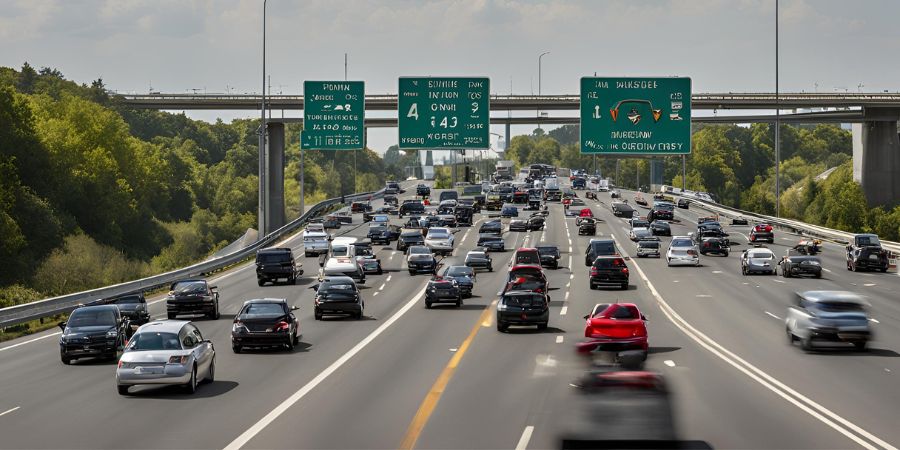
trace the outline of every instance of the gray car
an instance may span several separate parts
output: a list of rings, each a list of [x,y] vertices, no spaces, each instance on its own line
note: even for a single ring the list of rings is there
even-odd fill
[[[862,297],[855,293],[843,291],[805,291],[797,294],[794,303],[788,309],[785,321],[787,337],[790,343],[799,340],[804,351],[814,350],[813,343],[817,342],[851,343],[859,350],[864,350],[871,335],[868,315],[866,309],[867,303]]]
[[[130,339],[120,360],[116,372],[116,382],[119,394],[128,395],[130,386],[141,385],[180,385],[185,387],[188,393],[194,393],[200,381],[213,382],[215,373],[215,350],[211,341],[204,339],[197,327],[189,321],[168,320],[148,323],[140,327]]]

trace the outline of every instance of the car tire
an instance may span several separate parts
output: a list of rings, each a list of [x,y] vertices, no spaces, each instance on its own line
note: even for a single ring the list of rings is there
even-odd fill
[[[621,289],[623,290],[627,290],[629,288],[629,284],[626,282],[621,285]]]
[[[538,324],[537,327],[538,331],[545,331],[548,327],[548,323],[540,323],[542,324]]]
[[[729,256],[729,252],[726,251],[724,254],[725,257],[728,257]]]
[[[258,286],[261,287],[265,284],[265,281],[261,279],[258,279]]]
[[[432,302],[428,301],[425,302],[426,309],[432,309]]]
[[[289,338],[285,344],[284,344],[288,352],[292,352],[294,349],[294,337],[289,337]]]
[[[361,311],[357,313],[355,313],[354,319],[357,320],[362,320],[363,316],[363,312]]]
[[[799,338],[801,347],[804,351],[809,352],[813,350],[812,341],[811,339],[807,337],[808,338]]]
[[[409,274],[412,276],[414,276],[416,274],[414,270],[409,270]]]
[[[867,349],[867,341],[864,341],[860,342],[854,342],[853,344],[856,350],[859,351],[866,351]]]
[[[72,360],[72,358],[66,355],[61,355],[61,362],[65,365],[70,365]]]
[[[119,395],[123,395],[124,396],[129,394],[129,386],[127,385],[117,385],[117,390]]]
[[[167,313],[167,316],[168,320],[172,320],[176,319],[177,315],[178,314],[172,313]]]
[[[209,315],[209,318],[213,320],[218,320],[220,317],[219,306],[218,299],[214,304],[214,308],[213,312]]]
[[[191,376],[188,382],[185,386],[185,388],[188,394],[194,394],[197,389],[197,369],[195,364],[192,370]]]
[[[232,344],[232,349],[235,354],[240,353],[242,349],[242,346],[240,345]]]
[[[497,330],[500,332],[506,332],[508,329],[508,324],[498,321],[497,324]]]
[[[209,365],[207,377],[203,380],[204,383],[209,384],[213,383],[215,380],[215,357],[214,355]]]
[[[455,306],[460,309],[463,303],[462,298],[463,297],[459,296],[456,301]]]
[[[796,338],[790,330],[790,329],[786,327],[786,335],[788,340],[788,344],[792,346],[795,342]]]
[[[323,318],[323,314],[320,312],[316,311],[314,314],[314,319],[317,320],[322,320]]]

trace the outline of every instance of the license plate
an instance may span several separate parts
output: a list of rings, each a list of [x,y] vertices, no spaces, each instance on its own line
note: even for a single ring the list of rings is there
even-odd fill
[[[268,328],[267,327],[266,332],[272,332],[273,330],[272,328]]]
[[[873,254],[869,256],[870,261],[871,260],[876,260],[877,262],[878,258],[878,255]]]

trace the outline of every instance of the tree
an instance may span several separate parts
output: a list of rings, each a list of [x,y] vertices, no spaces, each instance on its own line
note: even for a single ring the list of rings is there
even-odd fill
[[[21,69],[16,87],[19,92],[28,94],[32,93],[38,77],[37,73],[31,65],[25,62]]]

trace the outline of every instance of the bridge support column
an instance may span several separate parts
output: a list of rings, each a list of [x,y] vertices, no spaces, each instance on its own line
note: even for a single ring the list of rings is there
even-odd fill
[[[865,114],[867,119],[872,118],[876,120],[865,122],[862,126],[861,140],[862,148],[860,175],[860,181],[870,207],[882,206],[892,207],[900,203],[900,138],[897,125],[900,118],[900,109],[878,109],[874,111],[867,109]]]
[[[285,224],[284,169],[285,158],[284,154],[285,140],[285,123],[268,122],[267,126],[268,136],[268,160],[267,165],[268,172],[266,177],[267,185],[266,193],[267,197],[266,226],[265,234],[272,232]]]

